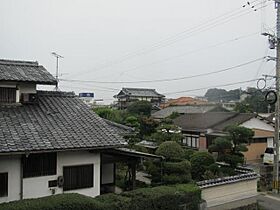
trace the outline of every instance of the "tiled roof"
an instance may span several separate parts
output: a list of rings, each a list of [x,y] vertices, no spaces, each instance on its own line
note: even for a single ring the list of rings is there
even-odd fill
[[[154,89],[138,88],[122,88],[122,89],[118,95],[116,97],[120,95],[126,95],[140,97],[165,97],[164,95],[160,94]]]
[[[54,85],[57,83],[54,77],[42,66],[38,64],[38,62],[27,61],[23,61],[9,60],[0,59],[0,81],[7,81],[26,82],[30,82],[38,84],[45,84]]]
[[[108,148],[117,147],[125,144],[124,140],[118,135],[105,123],[103,119],[98,116],[72,93],[42,91],[38,91],[38,96],[39,100],[38,104],[20,105],[0,105],[0,153],[23,152],[61,150],[89,149],[104,148]]]
[[[180,97],[176,99],[171,99],[166,102],[167,103],[161,104],[162,109],[163,108],[171,106],[177,106],[194,105],[204,105],[208,103],[207,101],[203,100],[190,97]]]
[[[165,118],[169,116],[174,112],[181,114],[192,113],[204,113],[216,108],[218,106],[212,105],[191,105],[189,106],[170,106],[156,112],[152,114],[152,118],[153,117],[157,119],[161,119]]]
[[[243,114],[231,112],[208,112],[206,113],[198,113],[188,114],[180,116],[174,120],[174,123],[178,126],[182,128],[182,130],[190,130],[205,131],[208,129],[220,130],[222,131],[225,127],[229,125],[236,124],[238,125],[256,116],[256,114],[245,113]]]
[[[106,119],[103,119],[112,130],[116,133],[122,136],[124,135],[128,135],[133,133],[134,131],[135,133],[135,129],[131,127],[124,125],[114,122],[111,121]]]

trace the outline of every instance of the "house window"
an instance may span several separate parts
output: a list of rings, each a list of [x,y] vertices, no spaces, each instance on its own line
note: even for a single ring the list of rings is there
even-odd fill
[[[16,88],[8,88],[0,87],[0,103],[15,103],[16,101]]]
[[[8,173],[0,173],[0,197],[4,197],[8,196]]]
[[[65,167],[63,168],[64,184],[63,189],[64,191],[77,189],[88,188],[93,187],[93,172],[94,174],[93,164],[89,164],[91,165],[70,166]]]
[[[198,148],[199,146],[199,136],[197,135],[187,134],[189,135],[185,135],[185,141],[181,142],[183,143],[183,145],[189,146],[187,147]]]
[[[34,177],[41,176],[56,175],[57,163],[57,154],[55,153],[43,153],[41,154],[31,154],[27,157],[23,157],[23,178]]]

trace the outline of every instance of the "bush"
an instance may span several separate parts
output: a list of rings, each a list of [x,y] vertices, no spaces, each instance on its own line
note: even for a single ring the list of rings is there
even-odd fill
[[[182,160],[184,155],[184,152],[182,148],[178,143],[171,141],[167,141],[163,143],[162,143],[156,151],[155,153],[158,155],[164,156],[165,157],[167,161],[175,161]]]
[[[190,163],[191,161],[191,170],[192,178],[196,180],[202,180],[203,178],[203,176],[208,167],[215,162],[215,161],[211,154],[207,152],[196,152],[191,158]]]
[[[122,195],[131,198],[131,204],[130,209],[137,210],[178,210],[183,208],[178,206],[186,204],[187,209],[191,210],[198,209],[198,205],[200,201],[201,197],[201,192],[199,188],[194,185],[188,184],[186,185],[162,186],[151,188],[145,188],[125,193]]]
[[[186,185],[163,186],[152,188],[143,188],[129,192],[124,193],[119,195],[115,194],[106,194],[93,198],[77,194],[63,194],[35,199],[29,199],[21,201],[12,202],[0,205],[0,210],[132,210],[130,209],[137,210],[178,210],[183,208],[178,205],[186,204],[187,209],[194,210],[198,208],[198,205],[201,199],[201,190],[196,186],[192,184],[188,184]]]
[[[191,166],[189,161],[185,160],[186,161],[176,162],[167,162],[163,164],[163,173],[164,171],[163,179],[162,179],[164,184],[174,184],[187,183],[191,181]]]
[[[190,160],[192,156],[196,151],[192,149],[184,149],[184,159],[189,160]]]

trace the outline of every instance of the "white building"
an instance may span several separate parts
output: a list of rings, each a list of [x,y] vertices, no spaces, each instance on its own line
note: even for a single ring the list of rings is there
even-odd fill
[[[81,101],[72,93],[45,91],[40,91],[36,89],[37,84],[44,85],[55,85],[57,80],[42,67],[35,62],[0,60],[0,203],[29,198],[36,198],[54,194],[74,192],[94,197],[100,194],[101,185],[114,183],[114,163],[108,161],[102,164],[102,154],[127,143],[117,134],[99,117],[95,114]]]

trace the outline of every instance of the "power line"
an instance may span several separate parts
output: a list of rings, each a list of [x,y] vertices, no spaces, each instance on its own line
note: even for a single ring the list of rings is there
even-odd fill
[[[174,59],[187,55],[192,54],[203,51],[209,49],[213,48],[229,43],[233,42],[250,37],[256,35],[260,33],[260,31],[256,32],[241,36],[221,42],[205,47],[189,51],[175,56],[173,56],[163,59],[147,64],[135,67],[127,70],[120,73],[121,74],[129,72],[134,71],[141,68],[153,65],[156,65],[163,62],[167,62],[173,59]]]
[[[262,57],[257,59],[256,59],[234,66],[219,70],[206,73],[193,75],[189,76],[180,77],[168,79],[149,80],[135,81],[98,81],[90,80],[92,81],[82,80],[75,80],[61,79],[61,81],[70,82],[76,82],[93,83],[112,84],[122,84],[126,83],[127,84],[146,83],[166,82],[182,80],[194,78],[199,77],[206,76],[223,72],[229,71],[233,69],[239,68],[256,62],[265,58],[266,57]]]
[[[250,82],[259,80],[259,78],[251,80],[250,80],[238,82],[225,84],[218,85],[214,86],[210,86],[201,88],[191,89],[180,91],[174,92],[170,92],[164,93],[162,94],[168,95],[182,93],[197,91],[202,90],[213,88],[222,87],[230,86],[234,85],[239,84],[249,83]]]
[[[93,71],[87,71],[83,73],[94,72],[98,71],[113,65],[115,65],[123,62],[133,57],[145,54],[163,47],[165,47],[175,43],[176,42],[190,37],[197,33],[200,33],[213,28],[219,25],[224,24],[230,21],[231,20],[250,13],[252,12],[252,8],[249,8],[250,11],[245,13],[242,11],[235,13],[236,9],[231,12],[227,13],[224,13],[224,14],[212,19],[208,20],[207,21],[202,23],[197,26],[191,28],[170,37],[155,44],[150,47],[143,48],[139,50],[132,53],[129,53],[126,55],[110,62],[104,63],[106,64],[101,64],[101,67],[97,68]],[[257,8],[255,7],[259,5],[262,3],[258,3],[250,7],[254,7],[257,9],[254,10],[258,10],[267,6],[269,5],[267,5]],[[183,36],[180,34],[188,35],[190,36],[188,36],[183,38],[181,37],[180,39],[176,36]],[[256,0],[250,3],[257,2],[261,0]],[[220,20],[215,19],[219,19],[220,17],[222,22],[219,23]],[[207,29],[207,23],[209,22],[208,27]],[[166,43],[163,46],[162,43]],[[244,8],[242,7],[237,10]],[[226,16],[228,17],[223,17]],[[79,75],[81,74],[80,72]]]

